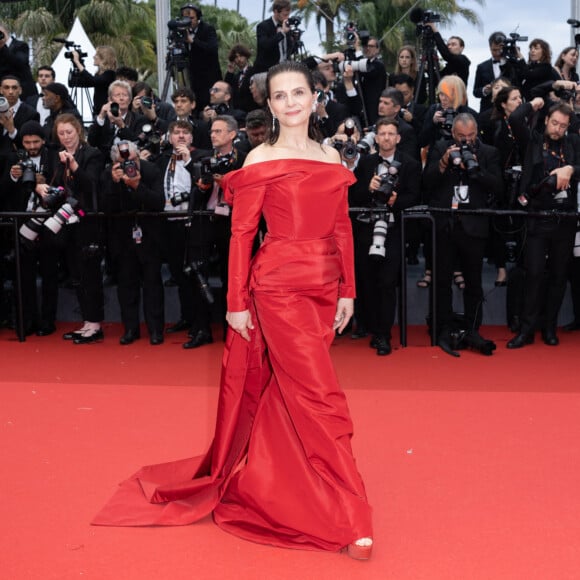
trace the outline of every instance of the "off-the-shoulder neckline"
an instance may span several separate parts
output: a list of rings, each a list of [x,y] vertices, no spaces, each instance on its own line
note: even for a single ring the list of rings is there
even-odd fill
[[[343,165],[339,163],[322,161],[318,160],[302,158],[297,158],[291,157],[289,158],[285,158],[266,160],[260,161],[243,166],[242,169],[248,169],[252,167],[268,163],[285,162],[293,162],[291,161],[310,163],[324,165],[341,167],[341,168],[345,169]]]

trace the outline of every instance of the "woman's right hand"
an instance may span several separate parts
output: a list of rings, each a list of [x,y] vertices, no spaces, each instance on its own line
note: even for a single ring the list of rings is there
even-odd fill
[[[254,328],[250,311],[245,309],[244,311],[234,312],[227,312],[226,319],[231,328],[242,336],[246,340],[250,341],[250,336],[248,330],[253,330]]]

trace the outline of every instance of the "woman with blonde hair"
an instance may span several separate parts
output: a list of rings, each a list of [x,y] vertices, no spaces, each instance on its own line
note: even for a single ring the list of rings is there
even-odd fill
[[[117,59],[115,50],[112,46],[103,45],[97,47],[93,59],[93,63],[97,68],[97,73],[93,75],[87,71],[77,50],[71,50],[73,63],[75,67],[69,77],[69,87],[94,87],[93,108],[93,116],[99,112],[104,104],[108,101],[108,90],[109,86],[116,78],[115,71],[117,67]]]

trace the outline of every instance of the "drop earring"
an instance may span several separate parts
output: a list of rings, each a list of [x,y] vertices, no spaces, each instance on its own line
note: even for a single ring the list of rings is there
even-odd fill
[[[273,115],[272,118],[272,132],[275,132],[276,128],[276,120],[277,120],[276,116]]]

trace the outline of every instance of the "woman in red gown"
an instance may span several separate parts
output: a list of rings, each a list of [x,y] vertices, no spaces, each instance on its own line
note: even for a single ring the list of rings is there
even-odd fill
[[[340,389],[328,351],[336,330],[342,332],[353,313],[354,281],[352,237],[347,202],[347,188],[354,178],[341,164],[337,151],[318,143],[310,116],[317,99],[308,69],[299,63],[287,62],[271,68],[268,75],[268,104],[274,120],[270,140],[249,153],[243,168],[226,175],[222,184],[233,203],[227,319],[230,326],[224,354],[215,438],[206,456],[143,468],[124,483],[92,523],[104,525],[171,525],[191,523],[212,512],[216,523],[225,530],[252,541],[293,548],[339,550],[346,547],[353,558],[368,559],[372,548],[371,511],[351,450],[352,425],[344,393]],[[262,214],[269,230],[257,254],[251,259],[252,246]]]

